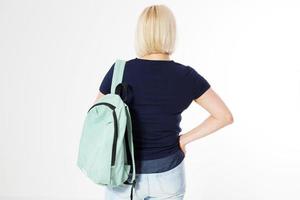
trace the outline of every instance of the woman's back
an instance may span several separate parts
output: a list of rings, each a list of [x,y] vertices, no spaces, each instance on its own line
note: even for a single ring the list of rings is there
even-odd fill
[[[164,158],[174,154],[180,150],[178,137],[181,130],[180,124],[181,118],[181,114],[191,103],[195,99],[202,95],[205,91],[209,89],[210,85],[206,79],[191,67],[176,62],[172,60],[153,60],[134,58],[126,62],[123,78],[123,82],[127,83],[129,87],[129,98],[127,102],[132,117],[133,135],[135,154],[135,159],[138,161]],[[110,93],[110,90],[114,64],[113,64],[106,74],[99,88],[100,92],[104,94]]]

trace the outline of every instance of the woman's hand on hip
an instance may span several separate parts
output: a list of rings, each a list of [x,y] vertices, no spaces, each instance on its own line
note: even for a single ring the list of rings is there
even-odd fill
[[[186,155],[186,151],[185,146],[186,144],[183,139],[183,134],[179,135],[179,145],[181,149],[184,153],[184,155]]]

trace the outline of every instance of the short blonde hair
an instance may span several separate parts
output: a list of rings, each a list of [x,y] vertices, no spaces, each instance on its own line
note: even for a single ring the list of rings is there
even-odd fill
[[[141,57],[148,54],[155,53],[162,53],[171,54],[175,51],[176,29],[176,21],[174,16],[171,10],[167,6],[160,4],[162,5],[154,5],[146,7],[142,12],[139,17],[136,28],[135,37],[135,50],[138,56]]]

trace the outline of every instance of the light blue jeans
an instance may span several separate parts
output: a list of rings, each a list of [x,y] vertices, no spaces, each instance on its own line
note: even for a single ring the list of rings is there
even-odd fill
[[[173,200],[182,200],[184,197],[186,186],[186,179],[185,174],[184,159],[182,162],[174,168],[170,170],[164,172],[156,173],[140,174],[136,174],[136,184],[133,190],[133,199],[136,200],[166,200],[164,199]],[[116,187],[105,187],[105,200],[130,200],[131,185],[123,184]]]

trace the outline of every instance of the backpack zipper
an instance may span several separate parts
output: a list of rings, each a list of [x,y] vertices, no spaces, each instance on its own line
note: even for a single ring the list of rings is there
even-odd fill
[[[88,111],[88,112],[93,108],[98,105],[103,105],[101,104],[106,105],[109,107],[113,110],[115,109],[115,106],[109,103],[103,102],[99,102],[101,103],[97,103],[92,106]]]
[[[113,112],[114,126],[114,136],[113,140],[112,153],[111,166],[115,165],[116,153],[116,148],[118,135],[118,131],[117,116],[115,110],[116,107],[113,105],[109,103],[104,102],[100,102],[100,103],[95,104],[87,111],[89,112],[90,110],[96,106],[101,105],[105,105],[109,107]]]

